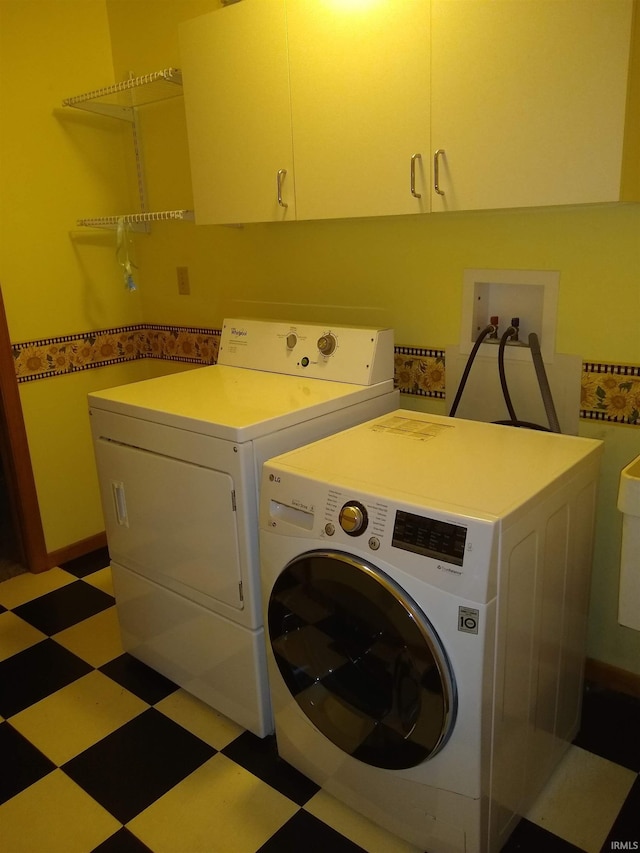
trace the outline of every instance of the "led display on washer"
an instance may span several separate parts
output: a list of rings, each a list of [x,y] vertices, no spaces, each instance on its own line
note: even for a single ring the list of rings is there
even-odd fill
[[[446,522],[398,510],[395,519],[392,546],[435,559],[441,559],[455,565],[462,566],[467,532],[466,528]]]

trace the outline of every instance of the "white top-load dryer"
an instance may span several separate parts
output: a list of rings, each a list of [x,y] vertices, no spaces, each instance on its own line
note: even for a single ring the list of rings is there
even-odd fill
[[[601,442],[585,439],[399,410],[267,461],[264,467],[261,506],[261,560],[268,656],[278,749],[283,758],[334,795],[419,848],[434,853],[484,853],[498,850],[549,776],[577,730],[580,718],[595,501]]]
[[[258,529],[258,493],[261,464],[269,457],[397,408],[398,397],[393,388],[393,330],[231,319],[223,324],[218,364],[90,394],[90,415],[123,648],[260,737],[273,730],[267,679],[259,580]]]

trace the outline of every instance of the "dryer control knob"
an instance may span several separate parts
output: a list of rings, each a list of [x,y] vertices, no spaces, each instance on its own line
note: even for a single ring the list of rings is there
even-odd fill
[[[344,505],[340,511],[339,516],[339,522],[341,527],[348,535],[355,536],[361,535],[366,530],[368,519],[366,508],[361,504],[354,501]]]
[[[332,333],[327,333],[318,339],[317,345],[320,352],[325,356],[331,355],[335,350],[337,342],[335,337]]]
[[[298,339],[296,334],[292,332],[287,335],[286,342],[287,350],[291,350],[295,348]]]

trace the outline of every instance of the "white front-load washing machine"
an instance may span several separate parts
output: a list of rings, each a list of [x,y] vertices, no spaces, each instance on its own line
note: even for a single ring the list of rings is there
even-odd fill
[[[125,650],[257,735],[263,736],[273,731],[268,685],[261,602],[258,545],[258,490],[261,465],[266,458],[396,408],[397,393],[393,388],[393,330],[231,319],[223,324],[218,364],[90,394],[89,400],[92,431],[121,633]]]
[[[278,749],[283,758],[345,803],[428,853],[475,853],[498,850],[551,774],[579,726],[595,499],[601,444],[591,440],[399,410],[267,461],[264,466],[260,516],[261,565],[269,671]]]

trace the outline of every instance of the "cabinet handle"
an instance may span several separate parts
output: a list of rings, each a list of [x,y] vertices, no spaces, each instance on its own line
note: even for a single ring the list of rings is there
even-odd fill
[[[416,174],[416,160],[421,158],[421,153],[417,153],[411,156],[410,181],[410,186],[411,194],[413,197],[418,199],[421,198],[421,193],[416,192],[416,184],[415,180]]]
[[[277,173],[277,197],[278,205],[284,208],[288,207],[287,203],[283,201],[282,194],[282,185],[284,178],[287,174],[287,170],[283,169],[279,169]]]
[[[445,192],[440,189],[439,184],[439,159],[440,155],[445,155],[445,149],[436,149],[434,156],[434,189],[437,194],[444,196]]]

